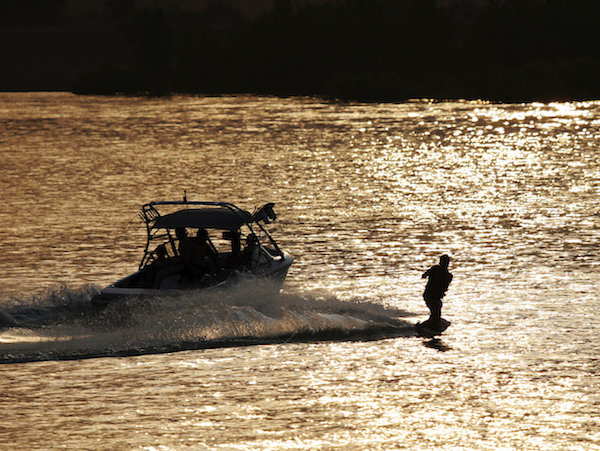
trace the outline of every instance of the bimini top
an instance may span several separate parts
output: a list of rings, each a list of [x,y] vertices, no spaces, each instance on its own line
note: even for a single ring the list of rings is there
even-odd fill
[[[253,222],[252,215],[241,209],[234,210],[224,207],[217,208],[208,208],[186,209],[162,216],[158,217],[152,225],[151,229],[170,228],[196,228],[217,229],[233,231],[239,230],[242,225]]]

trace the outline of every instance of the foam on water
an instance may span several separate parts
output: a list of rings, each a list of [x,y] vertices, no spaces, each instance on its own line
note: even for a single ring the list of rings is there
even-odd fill
[[[275,293],[259,281],[248,281],[228,290],[210,291],[203,290],[185,292],[178,296],[160,296],[142,299],[130,299],[101,308],[95,307],[89,302],[96,291],[92,286],[73,290],[63,286],[27,300],[14,300],[1,310],[3,330],[0,334],[0,361],[6,363],[38,360],[130,355],[224,346],[234,346],[264,343],[315,340],[373,339],[388,336],[413,335],[412,323],[402,318],[410,315],[402,310],[386,308],[378,304],[367,302],[345,301],[323,294]]]

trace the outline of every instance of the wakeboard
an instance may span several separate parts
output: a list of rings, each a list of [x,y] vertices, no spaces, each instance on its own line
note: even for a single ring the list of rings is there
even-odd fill
[[[451,324],[451,322],[441,317],[438,327],[434,327],[430,325],[418,322],[415,326],[415,328],[418,334],[423,337],[432,338],[436,336],[441,335]]]

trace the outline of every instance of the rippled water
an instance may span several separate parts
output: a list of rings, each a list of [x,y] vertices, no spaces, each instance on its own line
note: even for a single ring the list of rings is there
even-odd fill
[[[598,244],[600,217],[598,212],[600,103],[498,105],[479,103],[334,104],[301,98],[234,97],[108,98],[36,93],[0,95],[0,186],[3,197],[0,234],[3,272],[0,282],[0,357],[0,440],[6,450],[79,449],[109,450],[258,449],[459,449],[580,450],[600,449],[599,336]],[[197,294],[90,316],[89,299],[94,290],[136,269],[145,241],[136,212],[145,201],[181,199],[184,189],[193,200],[225,200],[249,209],[272,200],[279,215],[274,236],[296,259],[280,297],[263,296],[259,287],[242,287],[236,292],[215,296]],[[454,278],[442,312],[453,324],[439,341],[418,338],[410,325],[426,316],[420,274],[443,253],[451,254]]]

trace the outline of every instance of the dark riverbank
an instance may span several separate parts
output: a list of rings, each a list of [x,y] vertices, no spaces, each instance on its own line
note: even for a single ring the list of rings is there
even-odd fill
[[[510,0],[481,3],[456,2],[442,7],[435,0],[348,0],[343,2],[296,5],[286,0],[276,0],[272,12],[248,20],[240,9],[226,2],[209,3],[204,9],[192,11],[173,6],[137,6],[132,2],[109,1],[100,15],[75,22],[65,19],[57,6],[52,21],[0,27],[1,59],[7,69],[0,77],[0,90],[70,90],[83,94],[146,93],[160,95],[171,93],[221,94],[246,93],[281,95],[314,95],[358,101],[401,101],[412,98],[479,99],[508,102],[600,99],[600,36],[595,30],[595,19],[600,16],[600,2],[589,0]]]

